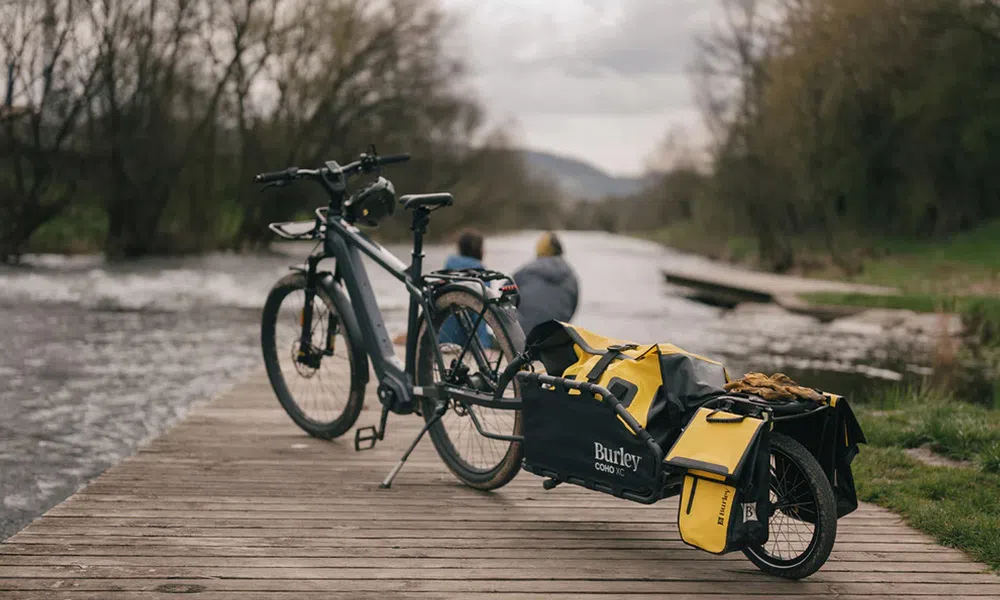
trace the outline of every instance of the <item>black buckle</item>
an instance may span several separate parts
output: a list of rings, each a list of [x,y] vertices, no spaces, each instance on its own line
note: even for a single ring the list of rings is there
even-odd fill
[[[617,344],[606,347],[609,352],[620,352],[637,349],[639,345],[632,343],[628,343],[624,344]]]

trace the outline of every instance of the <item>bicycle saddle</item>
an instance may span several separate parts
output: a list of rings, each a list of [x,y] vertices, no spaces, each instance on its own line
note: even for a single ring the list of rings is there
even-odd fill
[[[404,195],[399,198],[400,202],[404,204],[404,209],[410,209],[420,207],[435,207],[450,206],[454,203],[452,193],[442,192],[441,193],[415,194]]]

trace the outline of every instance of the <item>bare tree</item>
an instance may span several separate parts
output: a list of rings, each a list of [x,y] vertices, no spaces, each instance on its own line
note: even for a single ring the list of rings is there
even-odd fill
[[[759,147],[755,129],[768,82],[768,62],[777,50],[777,34],[781,16],[780,5],[776,0],[721,0],[723,11],[722,25],[714,33],[699,41],[699,52],[693,68],[697,96],[707,125],[715,140],[716,200],[720,206],[741,207],[742,211],[728,219],[730,227],[739,222],[749,222],[758,241],[760,254],[776,271],[791,268],[794,258],[789,237],[783,234],[783,222],[790,217],[786,206],[773,202],[773,191],[768,187],[781,185],[766,172],[768,165],[763,149]]]
[[[317,165],[328,159],[350,157],[374,142],[384,151],[408,151],[425,160],[445,158],[444,140],[462,145],[479,121],[478,107],[453,85],[461,71],[461,63],[446,56],[440,44],[449,24],[444,14],[435,4],[416,0],[388,0],[382,3],[359,0],[303,0],[297,7],[294,22],[280,25],[265,78],[272,83],[273,113],[258,135],[267,136],[272,150],[258,155],[258,169],[294,164]],[[302,201],[303,196],[274,195],[249,201],[239,238],[253,246],[266,239],[266,223],[288,213],[293,203]],[[430,170],[412,162],[405,172],[430,174]],[[401,172],[402,183],[420,185],[411,178]]]
[[[97,65],[94,52],[81,26],[81,2],[72,0],[8,0],[0,4],[0,54],[9,71],[8,96],[11,106],[0,119],[0,259],[7,261],[17,260],[30,236],[43,224],[62,211],[72,200],[88,173],[88,161],[80,134],[86,111],[96,91]]]
[[[206,0],[139,1],[103,0],[101,10],[93,12],[100,38],[102,59],[98,138],[103,145],[110,191],[107,197],[108,223],[107,255],[117,258],[140,255],[156,249],[160,223],[179,178],[219,117],[218,109],[248,46],[246,42],[255,13],[256,0],[239,0],[222,5]],[[232,37],[218,35],[228,27]]]
[[[471,143],[483,122],[479,105],[462,86],[463,63],[442,48],[451,23],[437,3],[429,0],[0,0],[0,59],[12,65],[13,100],[26,111],[4,110],[0,133],[0,256],[16,256],[42,224],[61,214],[79,191],[97,241],[101,237],[109,258],[127,258],[152,253],[202,249],[223,243],[257,246],[269,239],[266,223],[291,217],[314,201],[302,187],[293,195],[251,196],[250,174],[296,164],[314,166],[332,158],[348,158],[375,142],[381,152],[409,151],[416,160],[392,175],[401,191],[454,187],[463,189],[469,201],[451,213],[453,223],[495,216],[513,206],[537,207],[554,200],[555,192],[527,177],[521,158],[500,137],[478,147]],[[387,223],[387,235],[406,233],[405,224]],[[496,224],[518,219],[492,218]]]

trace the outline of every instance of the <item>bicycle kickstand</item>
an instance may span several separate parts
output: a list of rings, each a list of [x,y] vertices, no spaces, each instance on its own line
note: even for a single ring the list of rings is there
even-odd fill
[[[380,485],[380,489],[387,489],[391,487],[392,482],[404,465],[409,456],[429,429],[439,421],[447,413],[448,407],[448,402],[440,401],[435,407],[435,412],[431,419],[427,421],[412,443],[384,480]]]

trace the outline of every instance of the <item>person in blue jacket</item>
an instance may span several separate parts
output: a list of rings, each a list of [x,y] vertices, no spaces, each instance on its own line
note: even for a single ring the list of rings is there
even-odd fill
[[[467,269],[484,269],[483,261],[484,251],[484,239],[481,233],[475,229],[467,228],[460,232],[457,241],[457,247],[458,253],[449,256],[444,265],[444,269],[454,270]],[[464,345],[466,339],[460,324],[454,316],[450,316],[444,322],[439,333],[439,343],[452,343]],[[492,340],[485,323],[481,323],[477,331],[479,339],[484,348],[493,348]],[[478,315],[468,315],[475,321]]]

